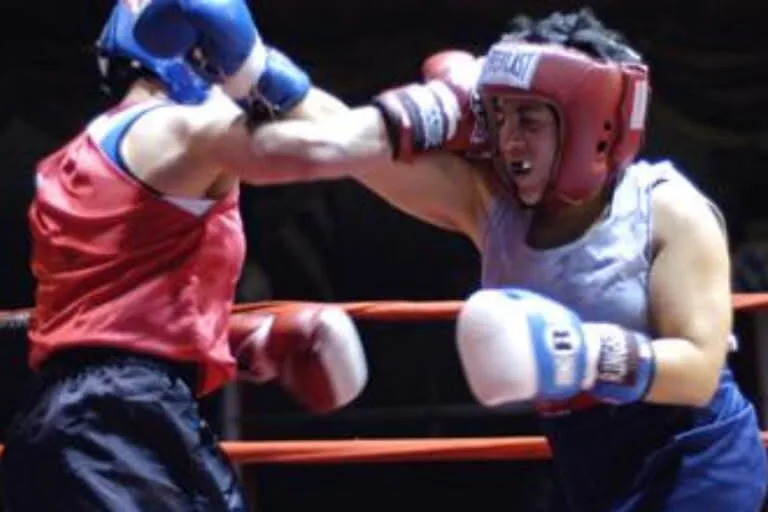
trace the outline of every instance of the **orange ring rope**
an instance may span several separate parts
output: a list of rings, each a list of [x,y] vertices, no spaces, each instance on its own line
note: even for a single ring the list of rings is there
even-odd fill
[[[447,301],[386,301],[379,301],[328,303],[323,304],[333,304],[342,307],[351,317],[362,320],[401,321],[425,321],[448,320],[454,319],[463,304],[461,300]],[[768,309],[768,293],[741,293],[732,295],[732,301],[735,311],[746,310]],[[279,311],[285,308],[299,306],[303,304],[317,304],[313,302],[276,301],[236,304],[232,311],[237,312],[261,311],[268,312]]]
[[[327,303],[321,304],[338,306],[343,309],[352,317],[359,320],[395,321],[422,321],[451,320],[455,318],[464,301],[393,301],[374,301]],[[239,304],[234,306],[233,312],[237,313],[257,311],[266,312],[278,312],[289,308],[293,308],[311,304],[320,304],[316,302],[273,301]],[[768,306],[768,298],[765,306]]]
[[[551,455],[548,444],[543,437],[533,436],[518,436],[520,437],[488,438],[392,439],[369,439],[306,441],[229,442],[220,443],[232,460],[238,463],[300,463],[304,464],[427,461],[494,460],[539,460],[548,459]]]
[[[461,300],[443,301],[408,301],[384,300],[382,301],[361,301],[355,302],[321,303],[328,305],[335,305],[341,307],[354,318],[361,320],[399,321],[426,321],[449,320],[454,319],[463,304]],[[318,304],[318,302],[306,301],[289,301],[265,301],[261,302],[237,304],[233,306],[233,312],[238,313],[255,311],[274,312],[309,304]],[[741,293],[733,295],[733,308],[738,311],[744,311],[768,309],[768,293]],[[22,308],[12,310],[0,311],[0,323],[25,318],[31,313],[32,308]]]
[[[434,439],[372,439],[304,441],[226,441],[221,443],[221,447],[235,463],[312,464],[378,462],[434,461],[542,460],[550,458],[551,452],[545,438],[538,436],[516,436],[510,437],[446,438]],[[362,320],[414,321],[447,320],[454,319],[463,301],[368,301],[360,302],[334,303],[347,311],[354,318]],[[255,303],[234,305],[234,313],[256,311],[273,312],[317,302],[268,301]],[[734,310],[749,310],[768,309],[768,293],[748,293],[733,295]],[[25,308],[8,311],[0,311],[0,324],[27,323],[32,308]],[[768,447],[768,432],[762,432],[764,445]],[[0,444],[0,457],[4,448]]]
[[[235,464],[329,464],[448,461],[491,461],[546,460],[552,457],[546,438],[538,436],[516,436],[510,437],[447,438],[433,439],[369,439],[305,441],[226,441],[219,444]],[[768,448],[768,431],[762,434],[764,445]],[[0,456],[3,449],[0,444]]]

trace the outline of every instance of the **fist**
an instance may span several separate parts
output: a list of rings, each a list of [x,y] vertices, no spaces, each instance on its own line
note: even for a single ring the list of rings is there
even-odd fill
[[[471,91],[475,86],[481,70],[480,60],[476,58],[470,53],[460,50],[446,50],[434,54],[424,60],[421,69],[424,80],[439,79],[452,84],[464,90]]]
[[[489,406],[534,400],[561,400],[571,398],[581,391],[586,380],[592,380],[589,375],[595,355],[585,341],[582,324],[577,315],[558,303],[547,298],[521,289],[491,289],[477,291],[466,301],[458,317],[457,342],[461,362],[470,388],[479,402]]]
[[[237,361],[241,376],[246,379],[262,383],[276,378],[285,390],[299,402],[313,412],[326,412],[343,407],[359,395],[367,381],[367,367],[361,342],[356,328],[350,317],[338,307],[322,305],[296,305],[274,313],[257,312],[233,315],[230,324],[230,345]]]
[[[426,82],[409,84],[382,92],[372,102],[380,111],[385,122],[395,158],[404,161],[411,161],[423,153],[434,151],[451,151],[467,149],[475,122],[475,116],[471,104],[474,84],[480,69],[480,63],[470,54],[453,49],[430,56],[423,64],[422,71]]]

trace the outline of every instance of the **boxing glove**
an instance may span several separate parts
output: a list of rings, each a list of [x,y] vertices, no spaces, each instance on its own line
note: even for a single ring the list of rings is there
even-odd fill
[[[457,84],[463,84],[471,90],[469,102],[469,109],[462,112],[462,116],[459,122],[456,135],[441,148],[450,151],[457,151],[472,159],[491,159],[491,148],[485,123],[485,118],[480,100],[474,93],[474,83],[477,79],[482,68],[483,58],[476,59],[469,53],[456,50],[447,50],[435,54],[427,58],[422,65],[422,77],[427,81],[435,79]]]
[[[484,405],[493,406],[507,403],[546,400],[566,400],[574,397],[582,391],[588,391],[594,398],[608,403],[623,404],[644,399],[653,379],[655,363],[651,344],[648,337],[613,324],[585,323],[572,311],[557,302],[526,290],[511,288],[476,291],[464,304],[458,317],[456,342],[463,369],[472,393]]]
[[[226,94],[250,110],[275,116],[289,110],[306,96],[311,84],[308,75],[284,54],[264,44],[245,1],[241,0],[150,0],[140,4],[134,29],[134,37],[145,50],[156,56],[165,58],[183,56],[206,78],[221,85]]]
[[[429,56],[421,66],[426,82],[409,84],[385,91],[374,98],[373,103],[381,112],[386,125],[394,157],[399,160],[410,161],[424,153],[435,150],[455,151],[468,149],[476,117],[471,104],[474,87],[480,71],[480,61],[469,53],[457,50],[448,50]]]
[[[272,313],[253,312],[235,314],[231,316],[229,333],[230,348],[237,361],[240,378],[258,383],[277,379],[285,390],[298,402],[311,411],[318,413],[331,411],[345,406],[361,393],[367,381],[368,372],[363,350],[357,330],[350,317],[338,307],[322,305],[303,305]]]

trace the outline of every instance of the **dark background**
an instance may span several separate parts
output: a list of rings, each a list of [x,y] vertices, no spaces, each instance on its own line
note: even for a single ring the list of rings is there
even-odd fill
[[[625,33],[652,66],[653,96],[645,158],[672,158],[726,213],[736,263],[734,275],[737,290],[762,291],[768,281],[763,261],[748,265],[749,248],[763,241],[768,173],[768,43],[761,0],[599,1],[594,2],[473,0],[263,0],[251,4],[264,36],[308,69],[316,84],[333,92],[351,104],[365,103],[378,90],[418,78],[419,63],[430,53],[450,46],[481,52],[501,33],[510,17],[519,13],[538,14],[590,4],[607,25]],[[473,248],[461,238],[409,219],[352,182],[247,189],[242,202],[249,238],[249,263],[238,298],[243,302],[269,298],[347,301],[362,299],[461,299],[477,285],[479,266]],[[33,302],[25,214],[31,196],[35,161],[74,134],[105,105],[98,93],[94,59],[90,49],[112,4],[107,1],[84,0],[67,2],[3,0],[0,13],[3,59],[0,80],[0,309],[29,306]],[[325,418],[309,418],[274,387],[240,386],[244,410],[240,424],[243,439],[414,437],[501,435],[538,432],[534,419],[526,415],[482,412],[472,404],[453,353],[451,325],[360,323],[371,367],[371,381],[362,397],[348,409]],[[420,506],[456,510],[469,507],[541,510],[558,506],[548,463],[416,463],[405,464],[332,466],[248,466],[242,473],[257,496],[255,508],[264,512],[291,510],[312,506],[323,509],[414,510]],[[5,333],[0,340],[0,428],[6,424],[25,382],[23,335]],[[747,394],[760,404],[753,317],[739,313],[736,324],[744,343],[731,362]],[[205,411],[216,425],[226,423],[219,395],[204,400]]]

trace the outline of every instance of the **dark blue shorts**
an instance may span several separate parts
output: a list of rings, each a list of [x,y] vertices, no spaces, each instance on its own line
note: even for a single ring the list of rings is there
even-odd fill
[[[702,511],[759,512],[765,500],[768,483],[768,464],[754,407],[740,393],[730,373],[726,371],[719,389],[710,405],[704,408],[666,407],[640,403],[619,407],[600,407],[569,416],[544,420],[544,427],[555,452],[555,463],[572,511],[607,512],[698,512]]]
[[[99,350],[76,350],[54,357],[41,371],[41,382],[10,427],[2,460],[7,512],[88,511],[152,512],[205,511],[246,511],[247,507],[236,475],[227,457],[219,448],[213,432],[201,418],[193,395],[194,373],[189,366],[177,365],[147,357]]]

